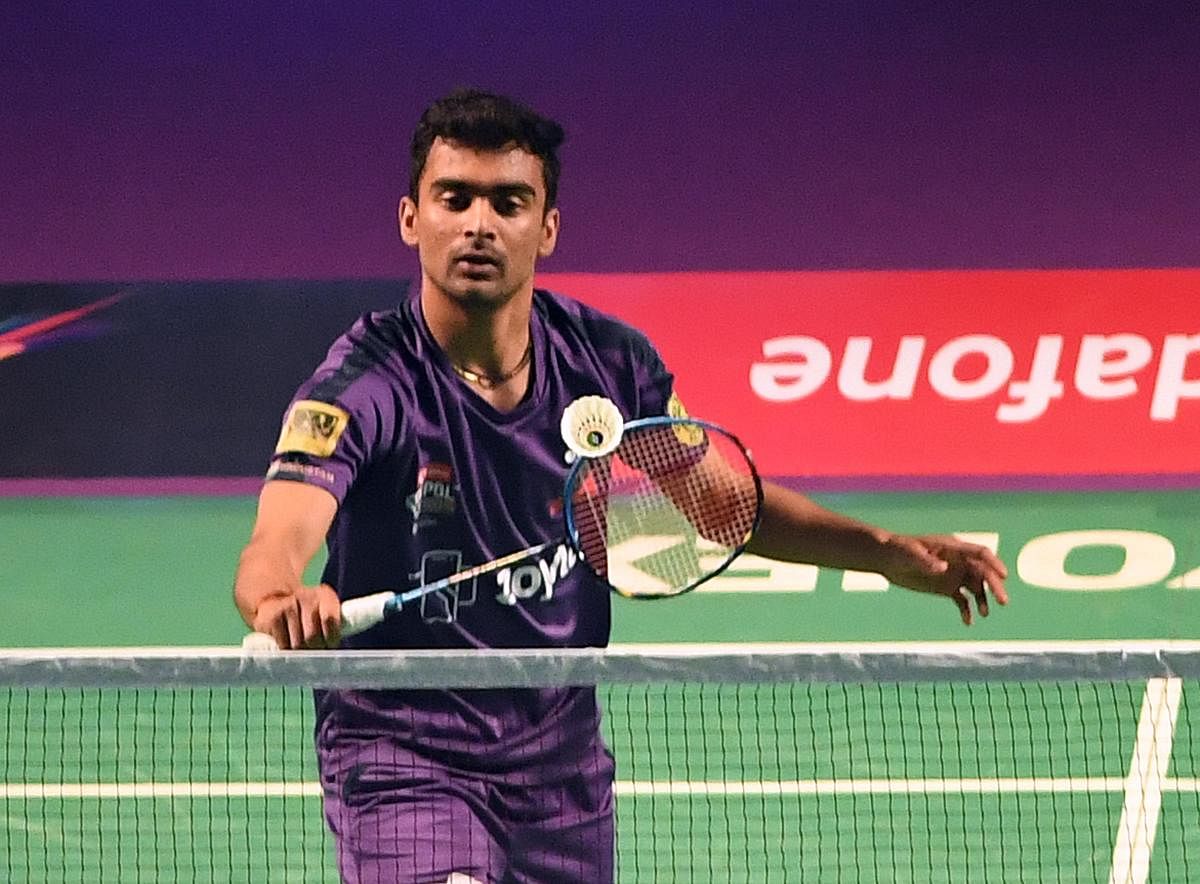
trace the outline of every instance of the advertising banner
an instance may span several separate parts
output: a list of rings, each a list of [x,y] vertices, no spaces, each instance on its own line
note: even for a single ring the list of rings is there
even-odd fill
[[[677,376],[678,389],[691,412],[737,429],[749,443],[765,473],[800,476],[1140,476],[1200,473],[1200,270],[1133,271],[977,271],[953,272],[700,273],[561,276],[546,281],[591,303],[614,310],[649,334]]]
[[[538,284],[584,301],[640,327],[661,350],[689,412],[729,427],[746,440],[767,475],[878,483],[950,483],[963,476],[1003,483],[1016,477],[1075,477],[1079,482],[1190,481],[1200,470],[1200,270],[1125,270],[1115,271],[805,272],[544,275]],[[0,439],[0,478],[261,476],[287,400],[334,340],[363,311],[388,308],[406,295],[405,280],[0,286],[0,396],[7,427]]]

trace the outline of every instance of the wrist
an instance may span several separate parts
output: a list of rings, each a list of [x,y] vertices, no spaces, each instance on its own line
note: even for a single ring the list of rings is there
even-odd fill
[[[908,556],[908,550],[900,535],[880,529],[872,529],[872,536],[876,546],[877,564],[872,570],[882,574],[887,572],[896,565],[898,561]]]

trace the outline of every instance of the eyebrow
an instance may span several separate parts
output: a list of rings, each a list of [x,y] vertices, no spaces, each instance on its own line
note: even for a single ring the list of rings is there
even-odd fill
[[[449,191],[464,191],[472,194],[492,197],[519,196],[531,200],[535,197],[536,193],[533,187],[521,181],[500,182],[489,187],[473,182],[461,179],[447,178],[440,178],[432,181],[431,188],[435,193]]]

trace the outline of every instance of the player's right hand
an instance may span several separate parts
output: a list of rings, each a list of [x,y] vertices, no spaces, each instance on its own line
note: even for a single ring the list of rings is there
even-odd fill
[[[251,625],[254,630],[272,637],[280,649],[313,649],[336,648],[340,641],[340,600],[332,587],[324,584],[314,587],[301,587],[292,593],[265,597],[259,604]]]

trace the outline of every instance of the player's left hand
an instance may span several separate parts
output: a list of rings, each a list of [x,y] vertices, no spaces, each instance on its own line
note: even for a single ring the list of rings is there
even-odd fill
[[[989,615],[989,593],[999,605],[1007,604],[1008,596],[1004,583],[1008,571],[998,557],[987,548],[946,535],[915,536],[893,535],[888,542],[888,564],[880,571],[891,583],[915,591],[948,597],[956,604],[964,624],[971,625],[973,621],[972,598],[981,616]]]

